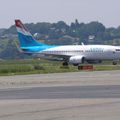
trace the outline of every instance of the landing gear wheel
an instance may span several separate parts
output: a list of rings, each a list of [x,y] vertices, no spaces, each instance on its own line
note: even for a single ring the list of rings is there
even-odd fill
[[[113,65],[117,65],[117,62],[113,61],[112,65],[113,63]]]
[[[78,66],[78,70],[81,70],[81,66]]]
[[[63,62],[63,66],[68,66],[68,63],[67,62]]]

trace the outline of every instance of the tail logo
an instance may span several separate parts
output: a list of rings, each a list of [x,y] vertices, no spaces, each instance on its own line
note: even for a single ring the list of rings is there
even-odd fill
[[[24,26],[20,20],[15,20],[17,30],[19,33],[23,33],[22,34],[31,36],[30,32],[29,32],[25,26]]]

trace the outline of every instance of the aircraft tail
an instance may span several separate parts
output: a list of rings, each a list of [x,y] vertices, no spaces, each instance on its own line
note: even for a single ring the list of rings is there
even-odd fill
[[[27,29],[22,23],[20,20],[15,20],[15,23],[18,34],[18,36],[20,43],[20,47],[25,47],[38,46],[45,45],[42,43],[40,43],[35,40],[31,34]]]

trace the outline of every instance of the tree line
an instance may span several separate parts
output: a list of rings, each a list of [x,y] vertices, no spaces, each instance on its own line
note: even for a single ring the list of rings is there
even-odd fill
[[[79,44],[82,42],[86,43],[84,44],[88,44],[92,41],[93,44],[103,44],[105,40],[106,41],[110,41],[114,39],[119,39],[120,37],[120,25],[118,28],[110,27],[112,28],[107,28],[101,23],[97,21],[94,21],[86,24],[84,23],[79,23],[77,19],[69,25],[64,22],[65,21],[60,21],[56,23],[49,23],[43,22],[34,24],[34,23],[25,24],[33,35],[35,34],[36,35],[35,37],[39,40],[44,40],[45,43],[54,44],[71,44],[77,41],[78,45]],[[16,30],[14,25],[8,29],[3,32],[3,34],[16,34]]]

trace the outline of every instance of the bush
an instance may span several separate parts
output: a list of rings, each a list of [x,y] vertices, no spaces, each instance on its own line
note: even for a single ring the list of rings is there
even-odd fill
[[[69,69],[69,66],[60,66],[61,69]]]
[[[38,65],[34,65],[34,69],[37,70],[45,70],[43,66]]]

